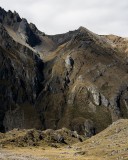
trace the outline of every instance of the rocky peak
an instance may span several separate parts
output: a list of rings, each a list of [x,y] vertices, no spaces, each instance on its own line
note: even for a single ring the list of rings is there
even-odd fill
[[[27,33],[29,30],[29,25],[26,19],[23,18],[20,23],[18,29],[18,31],[19,33],[25,35],[23,36],[27,35]]]
[[[30,22],[29,26],[33,32],[39,34],[37,33],[41,33],[38,29],[35,24],[31,23]]]
[[[41,41],[38,35],[36,34],[39,33],[37,27],[33,25],[28,23],[26,19],[22,18],[22,20],[19,15],[16,11],[13,12],[9,10],[7,13],[4,9],[0,8],[0,21],[3,25],[4,26],[12,30],[16,33],[20,34],[21,38],[32,47],[40,43]]]
[[[0,8],[0,19],[1,23],[3,23],[5,25],[9,26],[14,27],[15,23],[17,23],[21,21],[21,19],[19,15],[16,11],[13,12],[9,10],[7,13],[4,9]]]
[[[0,8],[0,13],[3,14],[7,12],[1,7]]]
[[[0,21],[2,24],[5,14],[6,16],[6,11],[2,8],[0,6]]]
[[[81,25],[78,29],[79,32],[92,32],[90,31],[86,28],[82,26]]]

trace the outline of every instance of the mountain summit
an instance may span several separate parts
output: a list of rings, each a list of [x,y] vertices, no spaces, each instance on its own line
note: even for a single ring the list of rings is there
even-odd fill
[[[9,11],[7,13],[4,9],[0,8],[0,132],[4,132],[16,128],[57,129],[64,127],[75,130],[79,133],[89,137],[101,131],[113,122],[121,118],[128,118],[128,61],[127,57],[128,51],[128,40],[124,38],[112,35],[98,35],[83,27],[81,27],[74,31],[70,31],[64,34],[52,35],[48,35],[43,32],[39,31],[35,25],[31,23],[29,24],[26,19],[20,17],[18,13]]]

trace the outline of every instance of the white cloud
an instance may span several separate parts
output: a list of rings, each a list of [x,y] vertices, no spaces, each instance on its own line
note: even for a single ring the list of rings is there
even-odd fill
[[[20,17],[24,17],[30,22],[32,22],[36,24],[39,29],[49,34],[54,34],[61,33],[76,29],[80,26],[83,26],[99,34],[115,34],[119,35],[126,36],[128,37],[128,28],[127,30],[128,23],[127,19],[128,15],[128,0],[105,0],[107,1],[99,0],[35,0],[0,0],[0,5],[7,10],[9,9],[13,11],[14,10],[15,10],[22,16]]]

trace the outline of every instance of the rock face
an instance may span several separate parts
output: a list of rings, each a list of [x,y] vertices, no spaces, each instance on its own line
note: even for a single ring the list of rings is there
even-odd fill
[[[36,112],[35,113],[34,102],[35,100],[40,91],[41,83],[43,80],[43,62],[33,51],[26,47],[14,41],[9,35],[7,31],[4,26],[5,25],[0,24],[0,57],[0,97],[1,95],[0,102],[0,129],[1,131],[13,129],[15,125],[15,127],[19,127],[23,128],[29,126],[30,128],[33,127],[33,122],[38,128],[40,125],[40,120],[37,120],[38,116]],[[34,117],[36,117],[36,121],[34,122]],[[31,122],[29,120],[33,118]],[[26,122],[26,118],[28,119]],[[30,125],[29,122],[31,123]]]
[[[28,23],[26,19],[22,19],[22,20],[19,25],[18,30],[19,33],[25,42],[29,44],[29,45],[33,47],[41,43],[41,41],[39,37],[33,32]]]
[[[18,13],[9,11],[7,12],[0,8],[0,98],[0,131],[2,132],[16,128],[27,128],[56,129],[66,127],[86,136],[91,136],[101,131],[114,121],[120,118],[128,118],[128,80],[127,57],[122,48],[118,49],[119,43],[113,46],[114,40],[109,36],[100,36],[95,34],[83,27],[81,27],[77,30],[58,35],[47,35],[43,32],[39,31],[35,25],[31,23],[29,24],[26,19],[21,19]],[[124,44],[128,44],[127,39]]]

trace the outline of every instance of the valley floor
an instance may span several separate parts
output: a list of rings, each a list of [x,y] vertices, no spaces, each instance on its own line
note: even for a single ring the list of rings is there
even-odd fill
[[[72,148],[64,147],[66,148],[61,148],[55,149],[57,148],[50,148],[50,147],[45,149],[43,148],[11,148],[1,149],[0,152],[0,160],[101,160],[101,158],[95,157],[88,157],[85,155],[81,155],[77,154],[77,152],[81,154],[83,153],[79,151],[76,151],[80,149],[78,148]]]

